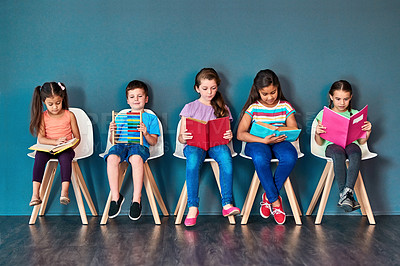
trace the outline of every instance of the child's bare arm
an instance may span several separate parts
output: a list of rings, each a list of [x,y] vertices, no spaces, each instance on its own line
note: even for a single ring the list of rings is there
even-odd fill
[[[324,139],[320,137],[321,132],[322,133],[326,133],[326,127],[324,127],[320,121],[318,121],[318,125],[316,127],[315,135],[315,139],[316,143],[320,146],[322,146],[325,141]]]

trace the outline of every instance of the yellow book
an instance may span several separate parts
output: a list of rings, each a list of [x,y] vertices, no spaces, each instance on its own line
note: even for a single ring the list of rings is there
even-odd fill
[[[79,140],[80,139],[74,138],[65,143],[57,145],[52,145],[40,144],[38,143],[30,147],[28,149],[40,151],[47,152],[54,155],[55,154],[59,153],[69,148],[74,146]]]

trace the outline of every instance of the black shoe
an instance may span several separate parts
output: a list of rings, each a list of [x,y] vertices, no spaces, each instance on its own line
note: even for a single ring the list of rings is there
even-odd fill
[[[121,210],[122,205],[124,201],[124,197],[120,194],[119,193],[119,197],[118,201],[111,201],[109,212],[109,218],[114,218],[119,215],[119,214]]]
[[[354,202],[353,191],[351,188],[345,187],[341,193],[340,194],[340,198],[338,204],[338,206],[342,208],[346,212],[350,212],[355,210],[354,206]]]
[[[140,203],[136,202],[132,202],[134,203],[131,203],[129,217],[132,220],[138,220],[141,216],[141,211],[142,207]]]

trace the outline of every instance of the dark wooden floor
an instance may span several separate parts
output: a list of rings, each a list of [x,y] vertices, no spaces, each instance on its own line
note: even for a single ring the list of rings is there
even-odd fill
[[[258,216],[251,216],[248,225],[242,227],[239,216],[236,225],[229,225],[227,220],[221,216],[199,216],[198,223],[195,227],[188,229],[183,225],[175,226],[173,217],[164,217],[160,226],[155,226],[151,216],[145,216],[136,222],[131,221],[127,215],[121,215],[104,226],[99,225],[100,217],[89,218],[89,225],[85,226],[81,225],[79,216],[53,216],[39,217],[36,225],[28,226],[28,216],[0,216],[0,265],[400,265],[400,216],[376,216],[377,226],[369,226],[366,218],[359,216],[324,216],[322,225],[313,225],[315,217],[302,217],[303,226],[296,226],[292,217],[288,217],[286,225],[278,225],[271,219],[265,220]]]

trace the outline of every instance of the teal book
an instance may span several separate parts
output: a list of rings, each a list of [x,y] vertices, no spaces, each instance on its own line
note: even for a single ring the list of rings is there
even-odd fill
[[[287,136],[286,141],[292,142],[296,140],[299,136],[301,129],[299,129],[291,127],[277,127],[261,122],[255,122],[257,123],[253,123],[250,132],[250,134],[263,138],[264,138],[269,135],[275,134],[277,136],[285,135]]]

